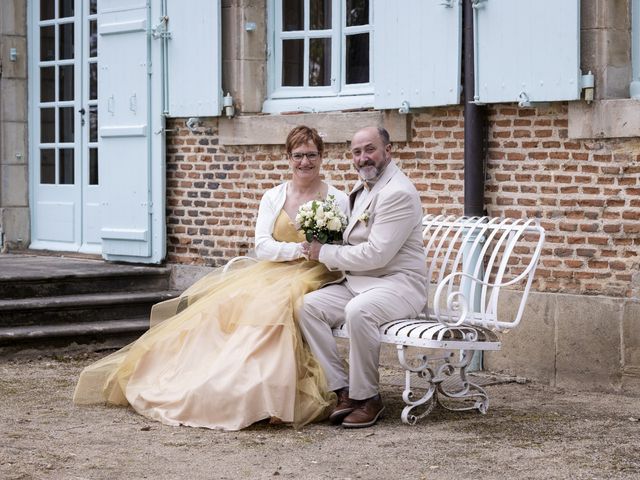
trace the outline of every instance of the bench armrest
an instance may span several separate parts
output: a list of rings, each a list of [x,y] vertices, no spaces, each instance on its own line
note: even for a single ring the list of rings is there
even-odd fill
[[[446,326],[459,326],[465,323],[477,325],[496,330],[505,330],[515,327],[520,321],[538,262],[543,242],[539,241],[536,250],[526,268],[518,275],[507,281],[490,282],[476,277],[468,273],[462,272],[453,272],[444,277],[437,285],[434,295],[433,313],[437,321]],[[516,317],[512,322],[499,321],[497,317],[497,304],[499,288],[522,283],[526,278],[526,282]],[[466,293],[477,287],[484,287],[480,300],[480,312],[474,311],[473,306],[469,305],[469,300]],[[446,312],[441,309],[443,292],[447,289],[446,298]],[[489,299],[485,299],[487,289],[492,289]],[[461,288],[464,282],[464,292]],[[470,315],[471,311],[475,315]]]
[[[433,306],[427,315],[448,327],[466,325],[497,330],[514,328],[520,321],[544,243],[545,231],[537,219],[518,219],[491,217],[459,217],[439,215],[426,215],[423,220],[423,235],[427,260],[427,277],[435,283],[429,288],[435,288]],[[498,296],[501,288],[516,284],[524,290],[515,319],[498,319]],[[522,259],[524,255],[532,255],[526,260]]]

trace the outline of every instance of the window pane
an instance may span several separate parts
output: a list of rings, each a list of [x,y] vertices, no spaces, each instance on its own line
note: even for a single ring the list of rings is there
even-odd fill
[[[55,150],[51,149],[42,149],[40,157],[40,184],[55,184]]]
[[[97,21],[92,19],[89,23],[90,29],[89,45],[90,49],[90,57],[97,57],[98,40],[97,31]]]
[[[55,108],[42,108],[40,111],[40,117],[41,143],[55,143]]]
[[[40,71],[40,102],[51,102],[55,101],[55,67],[43,67]]]
[[[318,38],[316,39],[310,39],[309,56],[309,86],[331,86],[331,38]]]
[[[40,0],[40,20],[48,20],[54,18],[54,0]]]
[[[59,24],[59,59],[74,59],[74,23],[69,23],[67,24]]]
[[[94,106],[89,106],[89,142],[97,142],[98,120],[98,114],[97,116],[98,109],[97,105],[92,105]]]
[[[96,14],[97,12],[97,0],[90,0],[90,14]]]
[[[369,33],[362,33],[364,34],[350,35],[346,37],[346,84],[369,83]]]
[[[59,66],[59,101],[65,101],[74,99],[74,66],[72,65]]]
[[[282,86],[303,86],[304,52],[304,40],[300,39],[301,40],[283,40],[283,54],[282,77]]]
[[[74,149],[59,149],[59,184],[74,184]]]
[[[347,0],[346,5],[346,25],[349,26],[365,25],[369,24],[369,0]]]
[[[310,0],[310,26],[311,30],[316,30],[331,29],[331,0]]]
[[[55,26],[47,26],[45,27],[41,27],[40,32],[40,61],[46,61],[55,60]]]
[[[66,108],[59,108],[59,142],[74,142],[74,107],[68,107]]]
[[[90,156],[89,161],[89,185],[99,185],[98,166],[98,148],[90,148],[89,151]]]
[[[304,30],[304,0],[283,0],[282,5],[283,18],[282,25],[283,31],[293,31]]]
[[[74,0],[59,0],[59,18],[72,17],[74,16]]]
[[[90,82],[89,86],[90,94],[89,98],[93,100],[93,99],[97,99],[97,88],[98,76],[97,63],[91,63],[89,69],[90,67]]]

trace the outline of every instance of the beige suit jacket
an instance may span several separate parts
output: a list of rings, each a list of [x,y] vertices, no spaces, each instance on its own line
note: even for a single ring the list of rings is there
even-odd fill
[[[331,270],[344,270],[349,287],[357,294],[376,287],[391,289],[410,304],[415,310],[416,315],[422,311],[426,303],[426,261],[422,236],[422,209],[419,195],[413,184],[394,163],[390,162],[380,178],[372,188],[366,201],[359,205],[357,209],[353,208],[355,197],[364,186],[359,180],[350,195],[349,222],[343,235],[343,245],[325,245],[321,248],[319,260]],[[365,211],[368,215],[368,221],[359,220]]]

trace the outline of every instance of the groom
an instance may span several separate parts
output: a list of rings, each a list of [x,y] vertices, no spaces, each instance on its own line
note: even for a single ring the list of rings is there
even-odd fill
[[[330,389],[338,394],[338,403],[329,418],[332,422],[348,428],[368,427],[376,423],[384,408],[378,389],[379,377],[378,370],[380,346],[379,324],[397,319],[417,316],[426,304],[426,266],[421,229],[422,210],[420,198],[414,186],[391,159],[391,146],[388,133],[384,128],[369,127],[358,131],[351,141],[351,151],[359,179],[350,195],[349,223],[343,235],[344,245],[323,245],[315,241],[304,246],[308,258],[321,261],[330,270],[345,271],[345,278],[341,283],[328,285],[305,296],[300,313],[300,328],[313,353],[324,369]],[[331,329],[338,326],[346,321],[350,339],[349,374],[345,372]]]

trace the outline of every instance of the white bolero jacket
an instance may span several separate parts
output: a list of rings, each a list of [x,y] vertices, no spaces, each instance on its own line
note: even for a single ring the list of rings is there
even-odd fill
[[[288,181],[277,186],[266,191],[261,200],[259,208],[255,231],[255,250],[256,256],[259,260],[278,261],[288,261],[297,259],[303,257],[301,244],[293,242],[284,242],[276,241],[272,235],[275,222],[285,203]],[[346,215],[348,211],[349,200],[347,195],[333,186],[329,185],[328,194],[334,196],[339,207]]]

